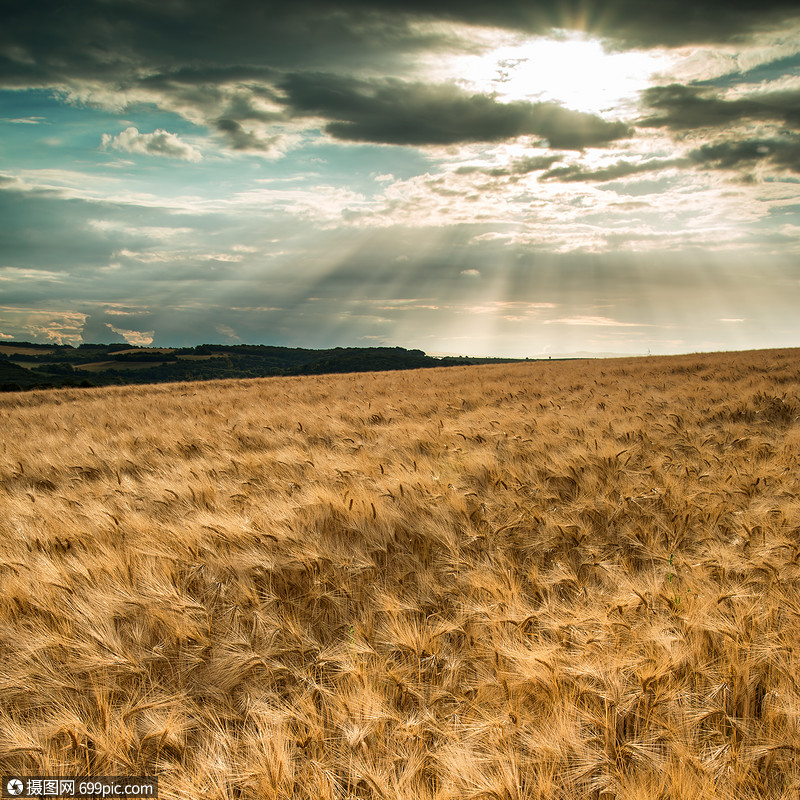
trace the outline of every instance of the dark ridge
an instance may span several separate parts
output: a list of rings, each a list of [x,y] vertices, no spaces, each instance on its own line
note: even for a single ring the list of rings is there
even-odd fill
[[[135,347],[131,345],[88,343],[75,348],[69,345],[46,345],[23,342],[2,342],[0,346],[0,391],[83,386],[125,385],[203,380],[386,371],[475,364],[513,362],[521,359],[454,357],[436,358],[425,354],[422,350],[387,347],[312,349],[243,344],[235,345],[205,344],[195,347],[173,348]],[[38,352],[13,353],[14,348],[24,348]]]

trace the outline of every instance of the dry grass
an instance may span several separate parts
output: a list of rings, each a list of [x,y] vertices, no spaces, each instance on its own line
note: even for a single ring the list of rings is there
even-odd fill
[[[163,798],[457,798],[519,800],[562,798],[796,798],[800,787],[800,398],[800,352],[789,350],[651,359],[485,366],[428,371],[11,394],[0,398],[3,436],[0,480],[0,774],[158,774]]]

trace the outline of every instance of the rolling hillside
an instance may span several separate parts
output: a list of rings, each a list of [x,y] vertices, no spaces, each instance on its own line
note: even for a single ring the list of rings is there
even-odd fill
[[[203,345],[187,348],[132,347],[125,344],[83,344],[79,346],[34,344],[27,342],[0,343],[0,392],[77,386],[82,387],[160,383],[203,380],[384,371],[493,363],[510,363],[520,359],[484,358],[453,356],[438,358],[426,355],[423,351],[392,347],[337,347],[325,349],[294,348],[262,345]]]

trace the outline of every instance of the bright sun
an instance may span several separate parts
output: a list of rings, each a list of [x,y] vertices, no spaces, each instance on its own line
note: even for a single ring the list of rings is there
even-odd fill
[[[467,88],[496,94],[499,101],[556,101],[572,109],[599,114],[607,113],[619,115],[622,106],[648,85],[653,74],[667,67],[663,54],[635,51],[607,53],[599,41],[574,35],[557,39],[535,39],[520,43],[502,45],[484,54],[459,58],[456,67],[460,82]]]

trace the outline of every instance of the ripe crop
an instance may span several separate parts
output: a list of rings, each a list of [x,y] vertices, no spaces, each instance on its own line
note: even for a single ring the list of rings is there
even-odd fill
[[[539,362],[402,372],[21,393],[0,396],[0,775],[159,775],[161,798],[377,798],[547,800],[554,798],[796,798],[800,785],[800,351],[787,350],[601,361]]]

